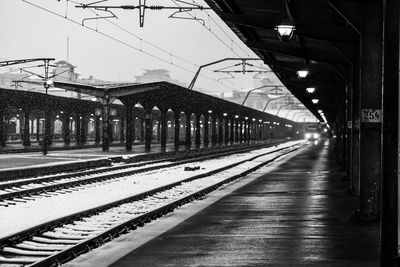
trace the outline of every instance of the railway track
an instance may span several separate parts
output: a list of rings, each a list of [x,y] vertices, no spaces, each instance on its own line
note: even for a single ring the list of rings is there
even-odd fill
[[[285,147],[278,148],[273,151],[256,155],[252,157],[209,172],[193,176],[186,179],[156,188],[113,202],[67,216],[42,224],[0,240],[0,266],[56,266],[92,249],[124,233],[132,230],[171,211],[177,207],[200,197],[223,185],[247,174],[263,166],[280,157],[300,148],[303,144],[295,144]]]
[[[112,179],[149,171],[172,167],[214,158],[232,155],[241,152],[247,152],[262,147],[266,147],[265,144],[246,147],[242,147],[220,151],[220,150],[213,151],[206,154],[192,154],[171,158],[164,158],[151,161],[146,161],[123,164],[118,164],[113,166],[97,168],[93,170],[87,170],[69,173],[64,173],[34,178],[19,179],[15,181],[0,182],[0,206],[6,206],[15,205],[22,202],[31,201],[35,200],[36,196],[45,195],[54,192],[69,193],[69,189],[83,185],[96,183]],[[128,162],[133,159],[127,159]],[[272,143],[270,146],[276,145]]]

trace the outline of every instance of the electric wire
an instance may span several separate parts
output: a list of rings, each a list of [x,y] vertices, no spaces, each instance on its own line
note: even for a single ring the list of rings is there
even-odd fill
[[[196,68],[198,68],[199,64],[194,63],[188,60],[169,52],[162,48],[148,41],[147,41],[139,36],[126,29],[106,18],[105,20],[114,26],[134,37],[140,40],[140,50],[142,50],[142,42],[146,43],[155,48],[167,54],[171,57],[171,62],[169,63],[173,64],[172,62],[172,58],[174,57],[192,65]],[[212,78],[202,74],[199,76],[206,77],[226,86],[217,79],[214,77]],[[233,86],[237,86],[242,89],[244,89],[242,87],[237,85],[231,81],[227,81]],[[66,0],[67,2],[69,1],[75,4],[83,4],[72,0]],[[89,9],[91,12],[97,16],[99,16],[99,14],[91,9]],[[211,70],[212,69],[205,68],[203,69],[209,71],[213,73],[215,73]],[[224,31],[225,35],[226,35],[230,38],[228,34]],[[176,2],[173,1],[173,2],[179,6]],[[240,45],[238,45],[234,42],[238,47]],[[241,55],[237,54],[235,55],[239,56]],[[219,25],[218,25],[221,29],[222,30],[223,30]],[[218,38],[217,34],[215,36]],[[222,40],[222,39],[220,41],[224,42]]]
[[[78,22],[70,18],[53,11],[41,6],[26,0],[21,0],[21,1],[26,3],[37,8],[52,14],[58,17],[68,20],[68,21],[85,28],[97,33],[112,40],[128,47],[138,52],[142,52],[144,54],[160,61],[171,65],[171,62],[162,58],[140,49],[128,43],[118,39],[108,34],[93,28],[89,27]],[[214,79],[203,74],[200,74],[200,76],[218,83],[228,88],[232,89],[234,89],[226,85],[221,82],[214,80]],[[180,69],[191,73],[195,72],[185,67],[181,66],[177,64],[173,64],[173,66],[175,66]]]
[[[137,35],[126,29],[106,18],[104,20],[121,30],[136,38],[142,42],[147,44],[165,53],[166,54],[171,56],[182,61],[192,65],[197,68],[199,65],[188,60],[184,58],[170,52],[148,41]],[[66,0],[67,2],[71,2],[75,4],[83,4],[72,0]],[[92,13],[98,16],[98,13],[94,11],[91,9],[88,10],[92,12]]]

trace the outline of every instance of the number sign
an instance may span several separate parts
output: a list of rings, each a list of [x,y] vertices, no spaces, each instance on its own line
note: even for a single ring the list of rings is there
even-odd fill
[[[377,123],[381,122],[381,110],[379,109],[362,109],[362,122]]]

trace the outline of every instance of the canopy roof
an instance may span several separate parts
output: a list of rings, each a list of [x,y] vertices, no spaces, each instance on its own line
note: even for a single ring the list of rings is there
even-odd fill
[[[319,0],[270,0],[266,1],[252,0],[205,0],[209,5],[249,48],[253,50],[271,68],[286,87],[316,116],[321,119],[318,110],[322,108],[328,121],[334,121],[337,113],[339,104],[344,102],[346,91],[346,84],[350,78],[353,60],[354,44],[359,40],[361,9],[363,2],[375,2],[370,0],[365,1],[327,0],[323,1]],[[296,28],[294,35],[289,42],[281,42],[277,36],[275,26],[288,21],[293,22]],[[297,76],[297,71],[305,69],[311,71],[308,77],[300,80]],[[316,92],[311,95],[306,92],[306,87],[316,87]],[[320,99],[317,105],[312,103],[313,98]]]

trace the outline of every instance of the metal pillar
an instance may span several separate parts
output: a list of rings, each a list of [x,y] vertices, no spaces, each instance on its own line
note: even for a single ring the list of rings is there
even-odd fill
[[[398,174],[399,165],[398,162],[399,156],[398,152],[399,142],[399,71],[399,52],[400,38],[399,34],[400,28],[400,5],[398,0],[384,0],[384,58],[383,62],[384,66],[382,106],[383,111],[382,136],[382,170],[381,225],[380,234],[381,249],[380,266],[396,266],[396,260],[398,261]]]
[[[156,139],[157,141],[161,141],[161,119],[159,116],[159,121],[158,119],[156,126],[157,124],[157,130]]]
[[[207,147],[208,147],[209,143],[209,119],[208,115],[205,115],[204,118],[204,146]]]
[[[351,149],[351,169],[350,167],[351,175],[351,190],[354,195],[359,196],[360,194],[360,88],[361,80],[360,59],[360,45],[354,47],[355,52],[354,69],[354,73],[352,93],[352,126]]]
[[[140,141],[143,142],[144,142],[145,138],[145,119],[141,118],[139,119],[140,123]]]
[[[110,115],[110,110],[109,105],[107,102],[109,101],[105,101],[105,103],[103,103],[102,110],[102,134],[103,132],[102,139],[102,151],[109,151],[111,135]]]
[[[230,140],[229,133],[229,120],[226,116],[225,118],[224,134],[224,143],[227,144],[229,143],[229,138]]]
[[[125,118],[121,116],[120,121],[120,141],[121,143],[125,142]]]
[[[220,116],[218,127],[218,144],[221,145],[222,145],[223,141],[223,121],[221,117]]]
[[[175,131],[174,136],[174,140],[175,148],[177,148],[179,147],[180,127],[180,114],[179,112],[175,112],[174,115],[174,129]]]
[[[150,108],[145,108],[145,152],[150,152],[151,146],[152,137],[153,133],[153,126],[152,109]]]
[[[382,10],[381,4],[373,4],[364,2],[364,13],[361,41],[361,113],[360,142],[360,214],[362,218],[369,219],[375,219],[379,218],[380,210],[381,159],[381,128],[380,117],[382,93]]]
[[[230,121],[230,134],[229,141],[232,145],[234,143],[235,139],[235,121],[236,120],[232,119]]]
[[[29,146],[31,145],[30,138],[30,132],[29,123],[30,111],[27,109],[25,109],[24,112],[25,112],[24,117],[24,127],[23,142],[23,146]]]
[[[239,127],[239,142],[242,143],[243,141],[243,122],[240,122]]]
[[[191,145],[191,113],[189,112],[185,112],[186,118],[186,120],[185,125],[186,123],[185,132],[185,147],[188,149],[190,149]]]
[[[353,81],[350,82],[350,83],[346,85],[346,122],[345,120],[346,126],[346,158],[345,163],[346,161],[346,176],[351,182],[351,170],[352,166],[351,162],[352,158],[352,143],[353,131],[352,122],[353,110],[352,112],[353,106],[352,108],[353,100]],[[354,77],[354,67],[352,67],[352,77]]]
[[[63,139],[65,144],[68,145],[70,144],[70,114],[66,112],[64,114],[62,124],[63,122]]]
[[[78,146],[82,145],[82,139],[81,141],[82,136],[81,131],[82,133],[81,122],[82,122],[81,118],[81,114],[79,111],[76,115],[75,120],[75,134],[77,147]]]
[[[201,143],[200,122],[201,116],[200,114],[196,114],[195,131],[195,147],[198,148],[200,147]]]
[[[246,138],[247,143],[250,143],[251,139],[251,134],[252,124],[251,122],[247,122],[247,140]]]
[[[127,126],[126,133],[126,144],[125,142],[126,151],[132,151],[133,139],[133,107],[131,106],[126,106],[126,128]]]
[[[48,146],[50,143],[50,137],[51,123],[50,121],[51,117],[51,113],[50,109],[48,105],[46,105],[45,110],[44,130],[43,145],[43,154],[47,156]]]
[[[245,142],[246,143],[248,139],[248,123],[249,122],[245,121],[243,123],[243,142]]]
[[[216,116],[212,116],[211,131],[211,140],[212,146],[215,146],[217,142],[217,138],[216,123]]]
[[[36,140],[39,141],[40,139],[40,117],[37,117],[36,120]]]
[[[161,141],[160,139],[161,147],[161,151],[164,152],[166,151],[167,135],[167,111],[163,111],[165,110],[161,111],[160,121],[159,123],[161,127]]]
[[[88,124],[88,120],[86,115],[84,114],[82,114],[81,127],[81,138],[80,136],[81,143],[82,145],[86,143],[87,141]]]
[[[0,109],[0,147],[4,147],[6,146],[4,131],[5,133],[4,128],[4,110],[2,109]]]
[[[234,142],[237,143],[239,142],[239,122],[236,120],[235,119],[234,126]]]
[[[95,116],[95,143],[98,144],[100,143],[100,118],[99,116]]]

